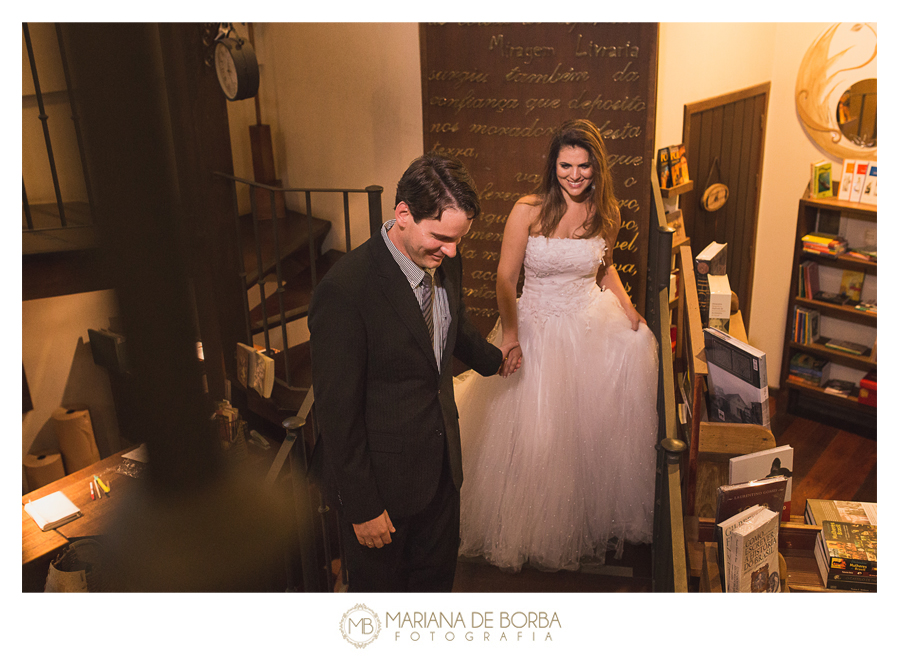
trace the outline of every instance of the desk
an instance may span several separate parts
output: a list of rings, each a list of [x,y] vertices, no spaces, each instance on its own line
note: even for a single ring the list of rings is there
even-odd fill
[[[72,540],[79,537],[103,534],[107,522],[112,516],[125,508],[141,485],[139,480],[124,473],[131,472],[139,474],[145,465],[122,457],[134,448],[128,448],[113,455],[29,493],[22,497],[22,551],[23,591],[41,591],[51,560]],[[30,500],[34,500],[60,490],[83,512],[81,517],[55,529],[43,532],[25,511],[23,506]],[[92,500],[90,496],[90,483],[94,475],[99,476],[110,488],[110,496]]]

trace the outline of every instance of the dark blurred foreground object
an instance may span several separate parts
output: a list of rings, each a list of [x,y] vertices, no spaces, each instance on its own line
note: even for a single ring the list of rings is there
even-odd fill
[[[103,535],[106,587],[113,591],[255,591],[271,589],[271,569],[283,569],[285,537],[292,524],[282,508],[283,497],[262,490],[261,482],[224,467],[208,422],[214,408],[205,392],[195,345],[198,333],[202,335],[211,399],[224,398],[222,344],[235,344],[222,319],[235,308],[222,292],[223,263],[237,261],[233,245],[222,244],[231,201],[227,185],[210,174],[211,170],[232,171],[225,105],[214,72],[205,65],[198,24],[61,24],[59,34],[69,67],[74,112],[79,116],[96,220],[107,265],[113,272],[134,385],[130,443],[146,445],[150,456],[143,490]],[[221,141],[210,138],[212,125],[219,129]]]

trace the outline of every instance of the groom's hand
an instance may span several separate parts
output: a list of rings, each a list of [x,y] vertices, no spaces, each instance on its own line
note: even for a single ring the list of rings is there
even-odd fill
[[[499,373],[503,377],[507,377],[517,371],[521,365],[522,361],[522,351],[518,342],[512,342],[505,345],[501,345],[500,349],[503,355],[503,361]]]
[[[381,515],[369,521],[359,524],[352,524],[358,540],[361,545],[371,548],[381,548],[385,545],[391,543],[391,533],[395,532],[395,529],[391,522],[386,509]]]

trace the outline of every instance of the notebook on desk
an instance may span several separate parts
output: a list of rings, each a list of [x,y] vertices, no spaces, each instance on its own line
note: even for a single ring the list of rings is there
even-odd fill
[[[47,531],[61,526],[82,515],[80,509],[72,503],[64,493],[58,491],[36,500],[28,502],[24,506],[25,511],[29,514],[42,531]]]

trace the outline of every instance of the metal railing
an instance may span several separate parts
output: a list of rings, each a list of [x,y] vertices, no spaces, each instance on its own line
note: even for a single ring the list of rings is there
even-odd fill
[[[253,328],[251,324],[249,300],[246,293],[251,287],[249,280],[251,272],[247,270],[243,259],[241,221],[238,199],[238,183],[250,187],[250,198],[257,277],[256,281],[263,310],[261,332],[264,337],[266,354],[271,354],[270,325],[266,308],[267,298],[265,293],[264,266],[262,254],[261,226],[262,220],[257,203],[255,188],[268,192],[270,208],[275,216],[276,196],[291,193],[303,194],[305,202],[310,274],[310,292],[315,289],[318,280],[316,268],[317,255],[314,235],[312,201],[312,194],[341,194],[343,202],[343,214],[346,252],[351,251],[350,209],[349,194],[366,194],[368,198],[369,223],[370,233],[380,230],[382,222],[381,196],[384,188],[374,185],[362,189],[340,188],[285,188],[272,186],[221,172],[212,172],[216,175],[232,181],[232,192],[238,260],[237,266],[241,282],[244,311],[245,334],[248,345],[252,345]],[[283,257],[278,226],[279,222],[272,220],[271,224],[276,289],[282,338],[285,379],[276,381],[289,388],[297,390],[292,379],[287,329],[288,317],[284,301],[284,288]],[[308,304],[291,318],[303,317],[308,310]]]
[[[649,232],[649,249],[647,283],[647,322],[657,339],[659,350],[659,374],[657,404],[659,422],[656,488],[652,552],[653,558],[653,586],[655,591],[687,592],[687,566],[681,493],[681,456],[687,445],[677,435],[671,327],[669,312],[669,290],[673,237],[673,230],[667,225],[656,175],[652,177],[652,198]]]
[[[33,219],[32,206],[29,202],[24,173],[22,178],[23,210],[25,225],[22,230],[33,231],[64,228],[75,228],[85,225],[84,213],[80,213],[76,227],[70,226],[70,219],[67,215],[60,184],[58,169],[50,133],[49,122],[50,117],[46,111],[44,95],[42,90],[30,31],[27,23],[23,23],[23,38],[26,49],[33,82],[38,113],[37,118],[41,121],[45,148],[47,156],[54,190],[56,210],[60,224],[36,228]],[[91,196],[91,189],[85,164],[83,142],[78,118],[75,107],[67,60],[59,25],[55,26],[60,57],[77,144],[88,200],[88,207],[92,209]],[[88,213],[87,224],[92,223],[90,217],[92,213]]]

